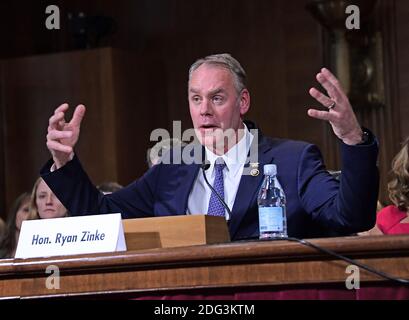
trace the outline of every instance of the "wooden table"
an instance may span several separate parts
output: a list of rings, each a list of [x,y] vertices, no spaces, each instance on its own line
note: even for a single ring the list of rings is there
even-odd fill
[[[39,259],[14,259],[0,260],[0,296],[4,298],[26,298],[83,296],[111,297],[124,295],[128,297],[160,296],[174,294],[184,294],[186,298],[190,294],[218,294],[222,289],[231,293],[240,288],[241,292],[252,292],[257,291],[310,288],[334,285],[345,290],[346,272],[347,263],[295,242],[285,241],[247,241],[231,243],[113,253],[55,257]],[[397,277],[409,279],[409,236],[369,236],[367,237],[353,237],[314,239],[309,241],[315,244],[334,251]],[[361,269],[360,274],[361,285],[394,287],[395,285]],[[49,274],[45,269],[51,265],[57,266],[60,272],[59,289],[48,289],[46,285]]]

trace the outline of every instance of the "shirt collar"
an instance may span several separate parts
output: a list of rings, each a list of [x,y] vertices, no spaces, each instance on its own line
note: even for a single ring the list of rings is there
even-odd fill
[[[238,173],[241,167],[245,164],[250,147],[254,137],[252,133],[248,130],[247,126],[243,122],[244,128],[244,134],[237,144],[232,147],[228,152],[222,155],[218,155],[209,150],[206,146],[205,150],[206,154],[206,158],[210,163],[209,171],[213,172],[215,162],[217,158],[222,157],[226,165],[227,170],[234,176]]]

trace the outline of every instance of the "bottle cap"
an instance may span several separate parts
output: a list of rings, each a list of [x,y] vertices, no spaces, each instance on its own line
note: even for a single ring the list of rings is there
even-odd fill
[[[264,175],[268,175],[273,176],[277,174],[277,166],[274,164],[268,164],[264,165]]]

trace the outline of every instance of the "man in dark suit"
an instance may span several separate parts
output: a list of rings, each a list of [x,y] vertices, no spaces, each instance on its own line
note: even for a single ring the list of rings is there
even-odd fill
[[[379,178],[376,163],[378,149],[376,140],[370,132],[361,128],[349,102],[338,81],[327,69],[322,69],[316,79],[326,89],[328,96],[312,87],[310,94],[325,107],[325,111],[310,109],[307,113],[312,117],[329,121],[340,142],[340,147],[343,166],[340,181],[333,179],[325,169],[320,152],[316,146],[304,142],[266,138],[252,123],[241,120],[250,108],[250,96],[245,83],[246,74],[240,64],[228,54],[208,56],[195,62],[190,68],[188,94],[190,111],[197,138],[202,146],[184,154],[194,155],[195,163],[189,165],[183,156],[180,162],[161,163],[148,170],[143,177],[119,191],[105,196],[98,192],[87,176],[73,150],[78,139],[81,121],[85,113],[85,107],[81,105],[76,108],[72,119],[68,124],[64,120],[64,115],[68,108],[67,104],[61,105],[50,118],[46,143],[53,157],[42,170],[41,175],[63,204],[75,215],[120,212],[124,218],[192,214],[226,215],[226,211],[206,185],[200,168],[204,157],[210,162],[210,167],[205,173],[212,184],[216,186],[232,212],[231,217],[227,216],[232,240],[258,237],[258,220],[257,193],[263,177],[255,171],[247,170],[249,166],[255,166],[261,170],[264,164],[273,163],[277,165],[279,182],[283,188],[287,199],[288,235],[303,238],[337,235],[345,235],[369,229],[374,225]],[[256,150],[256,161],[249,162],[247,157],[252,150]],[[199,150],[204,153],[198,156]]]

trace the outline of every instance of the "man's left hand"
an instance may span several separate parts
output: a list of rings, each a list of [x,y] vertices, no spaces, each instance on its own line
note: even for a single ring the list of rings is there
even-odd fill
[[[327,96],[313,87],[309,91],[310,95],[325,107],[328,111],[321,111],[314,109],[308,109],[308,115],[314,118],[329,121],[336,136],[346,144],[351,145],[355,145],[361,142],[363,133],[348,98],[344,92],[338,79],[327,69],[323,68],[320,73],[317,74],[316,78],[323,88],[327,91]]]

